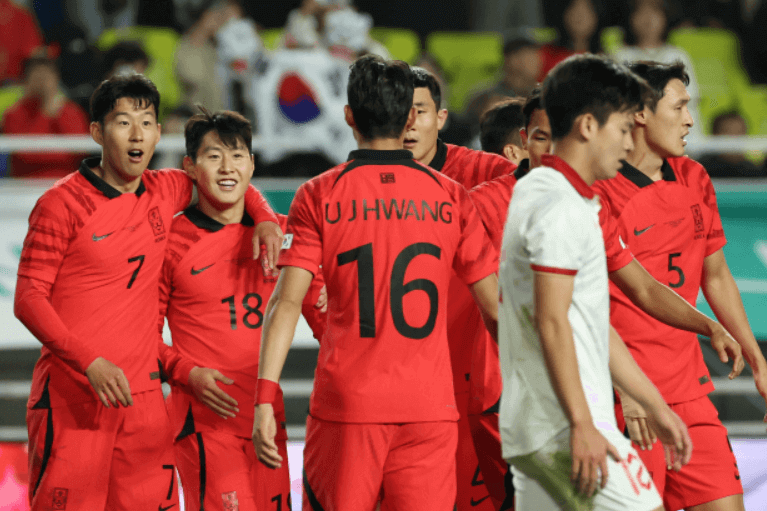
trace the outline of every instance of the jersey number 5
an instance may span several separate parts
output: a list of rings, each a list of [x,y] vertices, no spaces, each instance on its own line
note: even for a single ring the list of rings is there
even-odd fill
[[[390,283],[390,307],[394,325],[398,332],[405,337],[415,339],[424,339],[434,330],[438,308],[438,290],[435,283],[427,279],[417,279],[404,283],[407,267],[417,255],[430,255],[439,260],[441,256],[441,248],[429,243],[415,243],[406,247],[397,255],[391,272]],[[358,289],[360,338],[374,338],[376,334],[374,269],[372,242],[336,255],[338,267],[357,261],[358,267]],[[417,290],[425,291],[429,301],[429,313],[425,324],[420,327],[415,327],[407,323],[404,316],[403,303],[405,294]]]

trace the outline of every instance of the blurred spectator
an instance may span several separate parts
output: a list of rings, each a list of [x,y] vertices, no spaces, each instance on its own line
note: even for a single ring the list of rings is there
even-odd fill
[[[507,42],[504,46],[504,61],[502,69],[502,76],[499,82],[487,89],[481,91],[472,97],[469,102],[464,115],[464,120],[471,128],[474,134],[479,132],[479,118],[490,106],[500,100],[517,96],[526,96],[536,87],[541,66],[538,45],[529,39],[519,38]]]
[[[378,55],[385,59],[391,59],[389,52],[382,44],[369,37],[370,30],[373,26],[373,19],[369,14],[357,12],[353,7],[328,11],[323,17],[323,43],[333,55],[352,62],[364,54],[373,54]]]
[[[482,151],[498,154],[518,165],[523,159],[528,158],[528,153],[523,147],[520,131],[524,126],[524,119],[523,109],[526,99],[519,97],[498,103],[491,108],[483,115],[480,125],[480,138]]]
[[[0,0],[0,83],[9,80],[16,80],[21,78],[23,61],[28,57],[38,48],[42,46],[43,42],[42,35],[36,21],[31,13],[15,4],[10,0]]]
[[[633,0],[627,24],[624,28],[626,46],[616,51],[614,58],[619,62],[652,61],[669,64],[679,61],[683,63],[690,79],[687,89],[691,97],[688,107],[695,123],[700,127],[700,118],[698,107],[700,97],[699,88],[692,62],[687,52],[666,42],[668,34],[668,4],[662,0]]]
[[[550,44],[543,45],[540,50],[541,62],[540,71],[537,77],[537,82],[542,82],[550,70],[558,63],[573,54],[588,52],[596,54],[601,52],[600,31],[602,27],[600,14],[602,5],[595,0],[570,0],[555,26],[558,36],[557,40]]]
[[[89,126],[86,114],[81,108],[67,98],[60,89],[59,72],[55,61],[46,57],[29,57],[23,65],[25,95],[6,112],[3,118],[3,134],[86,134]],[[44,153],[14,153],[11,158],[11,177],[31,177],[60,178],[77,169],[83,157],[81,154],[49,152]]]
[[[674,0],[678,5],[678,10],[681,15],[679,24],[683,26],[695,26],[702,27],[723,28],[731,30],[740,36],[744,35],[745,21],[742,0]]]
[[[103,74],[102,72],[103,79],[107,79],[112,76],[117,75],[136,73],[144,74],[149,65],[149,56],[144,50],[140,43],[132,41],[124,41],[116,44],[105,53],[102,64]]]
[[[196,104],[202,104],[211,111],[218,111],[224,108],[221,79],[216,71],[218,60],[218,56],[215,44],[215,35],[227,20],[220,4],[214,4],[203,7],[198,13],[197,17],[189,29],[184,34],[177,47],[175,57],[175,70],[177,78],[182,88],[182,96],[181,103],[189,109],[193,109]]]
[[[315,48],[321,43],[322,23],[325,13],[334,9],[349,7],[349,0],[303,0],[298,8],[291,10],[288,15],[283,43],[286,48]]]
[[[139,0],[67,0],[67,11],[74,22],[86,31],[89,42],[95,42],[105,29],[110,28],[130,27],[137,24],[137,13]]]
[[[87,111],[88,102],[97,82],[101,78],[100,67],[100,55],[96,49],[88,43],[85,32],[79,27],[66,20],[50,29],[46,34],[49,46],[53,49],[53,53],[59,52],[58,59],[62,85],[67,89],[69,97],[76,102]]]
[[[765,165],[759,166],[750,161],[741,153],[726,153],[722,154],[708,155],[699,158],[699,162],[705,167],[711,177],[762,177],[767,176]],[[718,115],[713,122],[712,131],[714,136],[745,136],[747,132],[746,121],[735,111]]]
[[[506,36],[519,37],[532,28],[544,26],[542,0],[486,0],[482,2],[473,2],[473,29],[480,31],[494,31],[502,33]]]

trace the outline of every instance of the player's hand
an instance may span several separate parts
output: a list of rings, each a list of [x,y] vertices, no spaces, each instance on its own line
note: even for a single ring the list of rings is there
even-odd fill
[[[267,263],[269,269],[274,270],[276,267],[283,241],[283,233],[278,224],[268,221],[258,223],[255,227],[253,238],[253,243],[254,259],[258,260],[261,255],[262,245],[265,245]]]
[[[719,356],[720,361],[724,363],[728,362],[730,357],[733,361],[733,365],[732,370],[729,375],[730,380],[736,377],[741,373],[745,365],[740,344],[722,327],[713,330],[711,337],[711,346],[715,349]]]
[[[648,410],[648,421],[662,443],[664,447],[666,459],[667,468],[678,471],[689,462],[692,453],[693,445],[687,427],[679,416],[675,413],[664,403],[655,410]]]
[[[763,367],[752,367],[754,381],[756,386],[757,390],[767,405],[767,365],[763,365]],[[767,413],[762,421],[767,422]]]
[[[218,415],[223,418],[235,417],[239,411],[238,402],[219,387],[216,382],[219,381],[227,385],[233,384],[234,380],[226,377],[217,370],[209,368],[195,367],[190,371],[188,383],[196,396],[199,400]]]
[[[322,285],[324,286],[320,290],[318,300],[314,307],[318,309],[323,313],[327,312],[328,297],[327,293],[327,289],[326,285]]]
[[[92,387],[103,404],[109,409],[110,403],[116,407],[120,404],[124,406],[132,406],[133,402],[129,383],[122,369],[116,365],[102,357],[98,357],[86,369],[85,373]]]
[[[633,442],[639,446],[641,450],[650,450],[658,437],[648,423],[647,418],[647,413],[641,405],[626,395],[621,394],[621,404],[623,412],[630,438]]]
[[[601,488],[605,487],[608,480],[607,455],[612,456],[614,460],[620,461],[620,456],[617,450],[596,428],[592,423],[587,424],[579,424],[572,427],[570,441],[573,460],[571,479],[576,486],[579,492],[589,497],[593,495],[601,478]]]
[[[283,459],[279,454],[275,439],[277,429],[273,406],[270,404],[266,403],[255,406],[252,439],[258,459],[266,465],[272,468],[277,468],[281,467]]]

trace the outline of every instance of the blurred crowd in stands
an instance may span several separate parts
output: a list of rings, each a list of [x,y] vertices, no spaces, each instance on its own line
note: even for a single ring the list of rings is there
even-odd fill
[[[404,27],[374,27],[373,18],[355,6],[353,0],[296,0],[282,27],[263,27],[249,15],[248,3],[240,0],[0,0],[0,111],[3,134],[88,134],[88,98],[100,80],[119,73],[143,72],[157,84],[162,96],[160,116],[164,134],[182,134],[184,124],[200,104],[211,110],[230,109],[244,113],[254,124],[259,143],[256,176],[313,176],[344,160],[355,143],[343,117],[349,63],[366,52],[401,59],[434,72],[443,87],[443,105],[450,113],[441,137],[449,142],[479,147],[479,129],[484,112],[499,102],[529,94],[556,63],[577,52],[610,53],[617,60],[683,61],[690,75],[691,110],[696,124],[691,135],[767,135],[767,40],[760,32],[767,22],[767,0],[504,0],[505,12],[541,13],[519,26],[520,16],[503,22],[507,30],[417,33]],[[20,153],[0,157],[0,175],[18,177],[60,177],[74,170],[83,155],[68,153]],[[702,155],[712,177],[767,176],[762,153]],[[180,154],[157,153],[154,168],[179,166]]]

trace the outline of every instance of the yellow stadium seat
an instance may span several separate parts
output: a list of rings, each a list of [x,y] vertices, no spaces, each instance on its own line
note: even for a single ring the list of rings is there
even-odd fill
[[[534,27],[531,31],[531,35],[533,40],[539,44],[544,44],[553,43],[557,38],[557,32],[556,28],[550,27]]]
[[[181,96],[181,90],[175,76],[174,65],[175,52],[180,37],[177,32],[169,28],[147,27],[136,26],[118,29],[108,29],[104,31],[97,42],[97,46],[101,51],[106,51],[119,42],[126,41],[135,41],[141,44],[151,60],[146,76],[154,82],[161,94],[161,108],[160,117],[171,110],[179,103]]]
[[[624,46],[624,32],[622,28],[617,26],[610,27],[605,27],[600,34],[600,42],[605,53],[610,54],[614,54],[616,51]]]
[[[438,60],[444,71],[450,87],[449,108],[455,111],[462,111],[470,93],[475,90],[483,83],[492,81],[497,75],[503,61],[503,43],[502,36],[495,32],[433,32],[428,37],[426,43],[426,49]]]
[[[276,50],[279,46],[284,34],[284,28],[271,28],[269,29],[265,29],[259,30],[258,34],[261,38],[265,48],[268,50]]]
[[[5,111],[9,108],[23,96],[23,86],[19,85],[8,85],[0,88],[0,119],[4,115]]]
[[[370,36],[385,46],[394,59],[402,60],[412,65],[421,53],[421,42],[419,36],[413,31],[407,29],[376,27],[371,29]]]

